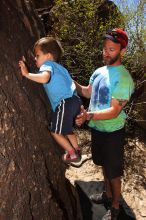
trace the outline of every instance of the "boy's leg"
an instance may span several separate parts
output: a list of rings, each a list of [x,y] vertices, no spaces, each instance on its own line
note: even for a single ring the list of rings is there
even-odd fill
[[[71,144],[75,149],[79,149],[77,137],[74,133],[67,135],[67,137],[69,140]]]
[[[79,156],[68,140],[62,135],[51,132],[51,133],[55,140],[63,149],[67,151],[62,157],[63,161],[67,163],[72,162],[78,162],[80,161],[80,157]]]
[[[51,131],[52,135],[58,144],[64,148],[67,152],[67,153],[63,155],[63,160],[67,162],[72,162],[70,161],[74,159],[74,162],[78,162],[79,161],[76,161],[80,159],[79,155],[75,149],[73,149],[77,147],[77,140],[75,136],[74,135],[71,137],[67,138],[68,133],[69,134],[72,134],[72,130],[74,115],[74,103],[75,99],[74,97],[70,97],[72,98],[63,99],[60,103],[56,108],[55,111],[52,116]]]
[[[73,133],[68,135],[67,136],[67,137],[69,140],[71,144],[80,158],[81,158],[81,151],[78,145],[78,143],[77,136]]]
[[[64,150],[69,151],[73,149],[70,143],[63,135],[59,134],[58,134],[51,132],[52,135],[55,140]]]

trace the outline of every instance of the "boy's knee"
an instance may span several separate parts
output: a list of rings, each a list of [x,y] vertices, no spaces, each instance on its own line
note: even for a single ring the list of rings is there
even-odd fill
[[[51,132],[52,137],[53,136],[56,136],[57,134],[53,132]]]
[[[60,134],[56,134],[58,133],[51,132],[51,135],[54,137],[58,137],[63,135]]]

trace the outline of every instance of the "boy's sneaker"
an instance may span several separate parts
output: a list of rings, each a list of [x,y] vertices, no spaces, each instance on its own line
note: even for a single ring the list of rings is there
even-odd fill
[[[119,213],[119,209],[116,209],[112,207],[112,208],[108,210],[106,214],[103,216],[102,220],[118,220]]]
[[[66,163],[69,163],[74,162],[75,163],[80,161],[81,159],[77,153],[70,154],[67,152],[62,156],[62,160]]]
[[[81,160],[81,151],[82,150],[78,149],[77,148],[76,153],[79,157]]]
[[[112,198],[108,198],[106,194],[106,192],[103,192],[98,194],[96,193],[97,194],[93,194],[90,196],[90,200],[97,204],[104,204],[108,207],[111,207],[112,202]]]

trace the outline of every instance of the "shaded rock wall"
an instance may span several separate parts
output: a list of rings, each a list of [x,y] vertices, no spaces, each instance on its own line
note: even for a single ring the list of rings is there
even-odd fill
[[[1,30],[0,39],[1,43],[0,58],[0,110],[1,116],[0,123],[1,139],[0,146],[1,154],[0,158],[1,170],[0,180],[1,184],[1,220],[42,220],[67,220],[82,219],[81,217],[77,194],[65,177],[65,166],[61,159],[61,154],[57,145],[53,140],[48,130],[48,125],[50,117],[50,107],[47,98],[44,93],[41,85],[28,80],[22,77],[18,66],[18,62],[22,55],[26,56],[28,66],[30,67],[31,71],[35,71],[32,49],[35,41],[40,37],[45,35],[45,31],[41,22],[34,10],[31,1],[7,0],[9,1],[2,0],[0,10],[0,24]]]

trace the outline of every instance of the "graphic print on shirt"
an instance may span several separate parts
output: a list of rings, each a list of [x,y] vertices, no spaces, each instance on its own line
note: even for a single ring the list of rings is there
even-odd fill
[[[102,76],[103,75],[98,75],[94,81],[93,84],[93,97],[92,104],[94,108],[98,105],[99,106],[103,105],[107,105],[109,102],[110,92],[108,84],[107,79]]]

